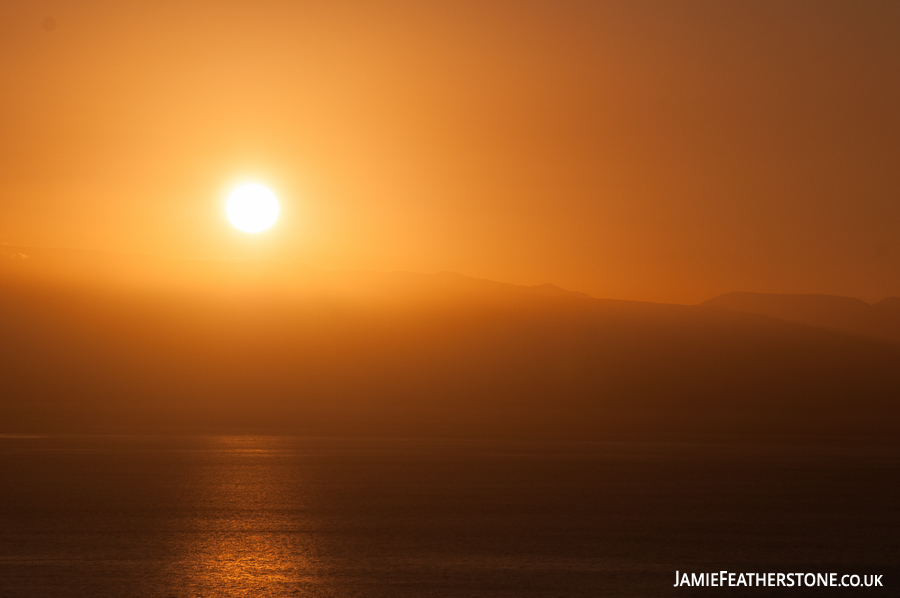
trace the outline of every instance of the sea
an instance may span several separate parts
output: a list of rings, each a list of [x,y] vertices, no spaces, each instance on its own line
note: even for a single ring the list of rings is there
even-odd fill
[[[900,580],[900,447],[860,442],[685,442],[535,440],[531,439],[115,435],[0,435],[0,597],[17,597],[411,597],[562,597],[896,595]],[[745,573],[794,572],[881,575],[882,588],[674,587],[676,571],[695,573],[724,571]]]

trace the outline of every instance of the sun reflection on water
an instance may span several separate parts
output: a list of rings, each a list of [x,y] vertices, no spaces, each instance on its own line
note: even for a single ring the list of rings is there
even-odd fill
[[[205,450],[198,451],[193,486],[185,489],[185,498],[191,505],[189,520],[179,546],[181,569],[178,576],[189,584],[181,591],[194,596],[269,596],[302,593],[320,584],[315,541],[315,526],[306,507],[302,473],[277,439],[262,437],[219,437],[210,439]]]

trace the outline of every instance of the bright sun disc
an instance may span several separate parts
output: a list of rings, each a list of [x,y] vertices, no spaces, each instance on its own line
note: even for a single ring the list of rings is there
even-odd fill
[[[279,214],[279,205],[274,193],[264,186],[257,184],[247,184],[239,187],[230,194],[226,206],[226,214],[231,223],[241,231],[249,233],[258,233],[271,227],[277,219]]]

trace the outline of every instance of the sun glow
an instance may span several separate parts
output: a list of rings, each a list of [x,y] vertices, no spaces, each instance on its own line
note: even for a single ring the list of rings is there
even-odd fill
[[[245,184],[235,189],[229,196],[226,206],[226,213],[229,220],[237,229],[249,233],[258,233],[270,228],[279,217],[279,203],[273,192],[261,184]]]

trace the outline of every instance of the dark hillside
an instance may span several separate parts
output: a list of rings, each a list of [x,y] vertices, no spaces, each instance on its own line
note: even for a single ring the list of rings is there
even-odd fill
[[[873,434],[893,431],[900,392],[900,346],[715,307],[666,305],[594,299],[552,287],[521,287],[447,274],[328,273],[271,264],[188,263],[171,265],[174,276],[164,277],[166,262],[153,265],[157,273],[138,282],[126,260],[100,271],[94,280],[57,278],[20,269],[0,278],[0,413],[5,431],[48,429],[160,429],[351,433],[533,433],[590,436],[663,431],[674,433]]]

